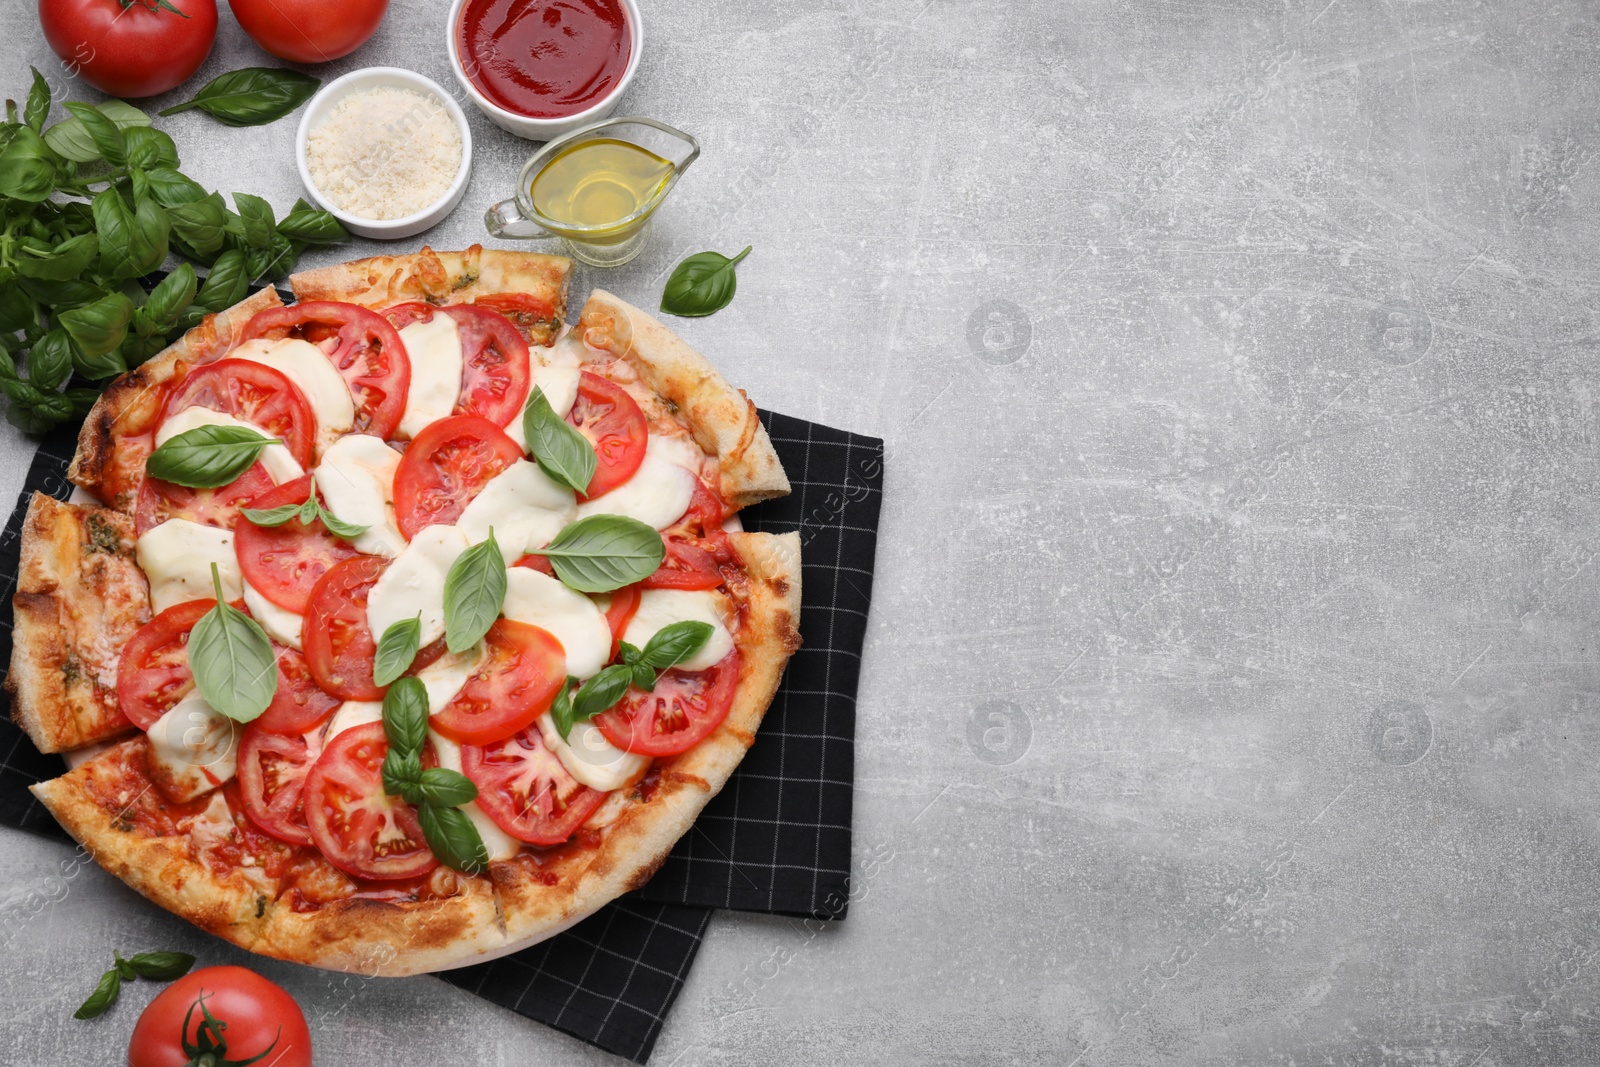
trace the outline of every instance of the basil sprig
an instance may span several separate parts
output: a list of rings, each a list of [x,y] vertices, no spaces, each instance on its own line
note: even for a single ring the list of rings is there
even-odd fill
[[[597,466],[597,457],[592,443],[555,412],[541,388],[536,385],[522,415],[525,438],[539,468],[552,479],[581,493],[586,491],[594,476]]]
[[[74,1014],[74,1018],[85,1020],[102,1015],[118,999],[122,982],[142,978],[160,981],[170,981],[188,973],[195,961],[195,957],[186,953],[174,952],[155,952],[139,953],[129,958],[122,957],[119,952],[114,951],[114,966],[103,974],[94,991]]]
[[[465,652],[483,638],[500,614],[507,589],[507,575],[505,562],[491,526],[487,540],[469,548],[458,557],[447,572],[444,590],[444,611],[447,647],[451,653]]]
[[[550,560],[558,578],[565,584],[579,591],[591,593],[608,592],[642,580],[658,570],[665,554],[664,542],[657,530],[636,519],[615,515],[595,515],[567,525],[549,545],[535,551]]]
[[[277,688],[278,671],[270,640],[257,622],[225,601],[218,568],[214,562],[211,567],[217,603],[194,624],[188,644],[189,663],[198,691],[211,708],[234,721],[248,723],[259,717],[270,704]]]
[[[321,84],[320,79],[303,73],[279,68],[249,67],[224,73],[206,85],[190,100],[159,111],[160,116],[168,116],[193,108],[201,108],[227,126],[242,127],[266,124],[288,115],[313,95]]]
[[[712,625],[702,621],[686,620],[663,627],[654,634],[642,650],[626,642],[620,642],[621,663],[607,666],[572,693],[572,678],[563,686],[551,708],[552,718],[562,739],[569,740],[571,727],[579,722],[587,721],[616,705],[631,685],[647,692],[653,691],[660,673],[694,656],[707,644],[714,632]]]
[[[380,774],[386,794],[399,796],[417,809],[419,821],[430,850],[445,865],[468,874],[478,874],[487,869],[489,857],[478,829],[458,806],[476,800],[478,788],[461,773],[445,768],[422,768],[420,752],[427,735],[428,707],[426,688],[414,677],[401,677],[390,688],[383,701],[383,723],[389,748]]]
[[[228,425],[203,425],[183,432],[171,438],[151,453],[147,460],[146,470],[150,476],[178,485],[196,488],[216,488],[229,484],[253,464],[268,445],[282,443],[279,439],[266,437],[248,428]]]
[[[411,665],[420,646],[421,626],[421,612],[414,618],[397,621],[386,628],[377,645],[374,662],[373,681],[376,686],[386,686],[398,679]]]
[[[753,246],[748,246],[731,259],[713,251],[702,252],[688,257],[673,270],[664,288],[660,310],[680,317],[701,317],[710,315],[728,305],[735,295],[737,282],[735,268],[751,251]]]
[[[370,527],[343,521],[323,507],[318,497],[314,473],[310,480],[307,500],[301,504],[287,504],[268,509],[241,508],[240,512],[251,524],[267,528],[277,528],[295,519],[307,526],[320,519],[326,529],[335,536],[347,540],[352,539],[367,531]]]

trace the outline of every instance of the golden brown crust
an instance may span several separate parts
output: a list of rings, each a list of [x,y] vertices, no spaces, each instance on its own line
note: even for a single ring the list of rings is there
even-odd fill
[[[437,252],[426,246],[417,253],[374,257],[292,274],[290,284],[299,300],[340,300],[378,309],[406,301],[424,301],[435,304],[472,303],[477,297],[505,293],[526,294],[548,305],[548,309],[517,318],[532,343],[549,344],[559,329],[565,312],[572,262],[564,257],[528,252],[487,249],[475,244],[463,252]]]
[[[116,688],[117,662],[121,647],[149,617],[147,580],[134,561],[132,521],[125,515],[107,508],[64,503],[36,491],[24,520],[10,668],[5,685],[12,698],[12,716],[43,753],[59,752],[111,737],[132,728],[118,707]]]
[[[738,389],[729,384],[705,358],[653,317],[606,291],[594,289],[581,312],[577,326],[580,338],[589,346],[626,360],[654,391],[672,404],[677,414],[689,423],[701,447],[720,461],[720,494],[733,511],[766,499],[788,495],[791,487],[764,427],[760,424],[754,404]]]

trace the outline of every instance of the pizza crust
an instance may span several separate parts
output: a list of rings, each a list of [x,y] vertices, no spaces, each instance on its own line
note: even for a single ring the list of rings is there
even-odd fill
[[[595,289],[581,311],[577,326],[583,343],[629,362],[649,387],[672,404],[677,414],[689,423],[702,449],[718,458],[720,469],[720,494],[733,511],[761,501],[790,494],[791,486],[756,410],[743,391],[731,386],[706,359],[655,318],[610,293]]]
[[[121,647],[149,617],[147,580],[134,561],[134,528],[129,516],[100,506],[68,504],[36,491],[24,520],[17,591],[14,598],[13,650],[5,687],[11,697],[13,718],[43,753],[61,752],[120,734],[133,728],[119,709],[116,688],[117,664]]]

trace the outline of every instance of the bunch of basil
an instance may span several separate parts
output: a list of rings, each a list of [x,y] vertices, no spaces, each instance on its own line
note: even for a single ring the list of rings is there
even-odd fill
[[[0,127],[0,390],[8,399],[6,419],[26,432],[36,433],[88,412],[107,380],[150,358],[180,332],[245,297],[251,283],[287,274],[305,247],[341,243],[350,236],[336,218],[301,201],[280,221],[264,199],[234,192],[234,208],[180,172],[175,143],[140,110],[114,99],[97,107],[72,101],[64,105],[71,117],[46,127],[53,100],[47,82],[34,70],[32,87],[19,117],[15,101],[6,101],[6,121]],[[202,285],[186,262],[148,290],[139,281],[161,268],[170,251],[211,268]]]

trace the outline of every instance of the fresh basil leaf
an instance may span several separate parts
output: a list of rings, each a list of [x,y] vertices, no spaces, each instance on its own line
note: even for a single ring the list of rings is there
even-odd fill
[[[256,249],[271,249],[273,237],[276,232],[273,210],[268,202],[260,197],[249,194],[234,192],[233,197],[237,215],[230,217],[227,224],[228,231],[241,239],[248,247]]]
[[[597,457],[592,442],[555,413],[541,387],[535,386],[523,413],[523,429],[528,446],[541,470],[552,479],[580,493],[586,490],[594,476],[597,465]]]
[[[10,140],[0,152],[0,195],[21,201],[36,203],[48,200],[56,188],[56,169],[45,140],[27,126],[18,126]]]
[[[688,257],[674,269],[665,286],[660,306],[661,311],[681,317],[700,317],[712,314],[728,305],[736,293],[735,267],[753,250],[748,246],[731,260],[717,252],[707,251]]]
[[[386,687],[401,676],[411,665],[420,646],[421,621],[420,612],[417,617],[392,623],[383,633],[377,645],[373,671],[373,684]]]
[[[33,298],[18,285],[6,284],[6,280],[0,280],[0,332],[8,334],[21,329],[32,327],[38,321],[38,313]]]
[[[104,1013],[117,1000],[120,993],[121,980],[118,970],[114,967],[102,975],[95,990],[83,1004],[78,1008],[73,1017],[82,1020],[92,1019]]]
[[[64,106],[84,128],[95,147],[99,157],[114,165],[120,166],[127,162],[126,145],[122,130],[115,122],[93,105],[76,101],[66,102]]]
[[[501,612],[507,587],[506,563],[490,528],[488,539],[469,548],[458,557],[447,573],[444,594],[444,607],[447,647],[451,653],[462,653],[476,645],[485,635]]]
[[[20,277],[15,279],[16,283],[28,296],[56,312],[90,304],[105,295],[105,290],[92,283],[75,279],[58,281],[54,280]]]
[[[420,780],[420,794],[423,802],[444,807],[454,807],[474,801],[478,795],[477,787],[460,772],[440,767],[423,770]]]
[[[413,677],[401,677],[391,685],[383,700],[383,720],[386,736],[392,749],[405,753],[419,752],[426,739],[429,709],[427,693],[423,683]]]
[[[302,524],[309,525],[317,520],[322,513],[320,502],[316,499],[314,489],[314,476],[313,474],[312,487],[312,492],[308,493],[308,498],[299,508],[298,518]]]
[[[282,442],[277,439],[265,437],[250,428],[224,425],[203,425],[183,432],[171,438],[153,451],[147,459],[146,468],[149,476],[179,485],[196,488],[216,488],[229,484],[253,464],[267,445]]]
[[[66,382],[73,370],[73,351],[71,342],[65,330],[58,327],[34,343],[28,354],[28,370],[29,382],[41,391],[54,391]]]
[[[236,127],[262,125],[284,117],[310,98],[321,84],[320,79],[299,72],[277,68],[250,67],[228,72],[211,81],[190,100],[159,111],[160,116],[167,116],[198,107],[227,125]]]
[[[257,622],[225,601],[217,566],[214,562],[211,567],[217,603],[195,623],[188,644],[188,656],[197,689],[213,710],[237,722],[248,723],[260,716],[270,704],[277,688],[278,670],[270,640]]]
[[[489,858],[480,834],[469,818],[457,807],[441,807],[425,802],[418,808],[419,821],[430,849],[443,865],[468,874],[479,874],[487,869]]]
[[[102,158],[98,145],[81,119],[75,116],[43,131],[43,137],[53,151],[70,161],[81,163],[94,162]],[[150,125],[151,119],[136,107],[119,100],[111,99],[98,104],[97,112],[121,129]]]
[[[320,519],[327,530],[336,537],[347,540],[352,539],[367,531],[369,526],[350,523],[338,518],[318,503],[315,508],[316,517]]]
[[[222,250],[228,235],[226,226],[229,214],[220,194],[212,192],[196,199],[169,206],[168,213],[173,236],[202,258],[212,257]],[[152,184],[152,195],[159,199],[162,194],[160,187]],[[239,253],[242,267],[243,253]]]
[[[666,553],[659,532],[639,520],[617,515],[595,515],[578,521],[564,528],[550,544],[539,550],[539,554],[549,559],[558,578],[570,587],[583,592],[608,592],[642,580],[658,569]]]
[[[249,278],[245,273],[246,266],[244,252],[230,248],[218,257],[197,296],[196,303],[212,312],[219,312],[242,300],[248,291]]]
[[[385,757],[381,770],[381,782],[386,795],[401,796],[408,803],[417,803],[420,799],[420,787],[423,771],[419,753],[415,751],[403,752],[391,745]]]
[[[32,85],[24,107],[23,120],[36,134],[42,132],[43,124],[47,117],[51,106],[52,94],[48,84],[41,74],[34,68],[30,67],[33,77]]]
[[[136,317],[137,324],[145,328],[140,332],[164,335],[173,328],[184,308],[192,302],[197,292],[197,282],[193,267],[187,263],[182,263],[168,274],[150,293],[143,307],[139,308]]]
[[[287,504],[269,509],[240,508],[240,514],[254,525],[265,528],[277,528],[296,518],[301,509],[301,505]]]
[[[645,692],[653,692],[658,678],[657,671],[647,664],[641,662],[631,665],[632,677],[632,684]]]
[[[568,740],[573,723],[572,689],[576,679],[569,676],[559,690],[550,708],[553,722],[563,741]]]
[[[350,234],[334,215],[324,210],[316,209],[301,202],[283,219],[277,223],[277,232],[304,245],[329,245],[342,243],[350,239]]]
[[[91,359],[101,356],[118,347],[126,335],[135,310],[133,302],[120,292],[106,296],[84,307],[63,312],[58,317],[60,322],[84,356]]]
[[[207,191],[196,182],[176,170],[174,166],[148,166],[146,174],[152,197],[169,210],[204,199],[208,196]],[[174,232],[177,233],[177,217],[173,215]],[[220,205],[221,199],[219,194],[215,194]]]
[[[113,377],[126,371],[128,366],[121,347],[98,356],[91,357],[74,347],[72,357],[74,368],[79,375],[90,380],[99,381]]]
[[[147,952],[136,954],[127,961],[140,977],[153,980],[168,981],[181,977],[191,969],[196,961],[193,955],[180,952]]]
[[[670,624],[657,631],[648,641],[641,654],[642,661],[658,670],[665,670],[691,658],[702,650],[715,632],[715,627],[703,621],[687,620]]]
[[[626,692],[633,680],[633,668],[622,664],[615,664],[605,668],[585,682],[572,699],[572,718],[573,722],[586,721],[614,706]]]
[[[165,259],[169,250],[170,222],[167,211],[152,199],[144,198],[138,201],[133,217],[133,228],[129,251],[133,273],[127,276],[133,278],[140,277],[157,269]]]
[[[138,973],[131,962],[121,957],[120,952],[114,951],[114,967],[122,981],[135,981],[138,977]]]
[[[175,143],[169,135],[152,127],[136,126],[122,131],[128,165],[148,170],[154,168],[175,168],[178,164],[178,155]]]
[[[16,258],[15,269],[22,276],[37,279],[64,281],[77,279],[87,272],[97,257],[99,246],[98,236],[90,231],[64,241],[41,254],[30,247],[23,249]]]
[[[642,651],[637,647],[625,641],[619,641],[618,648],[622,662],[631,666],[641,661]]]

